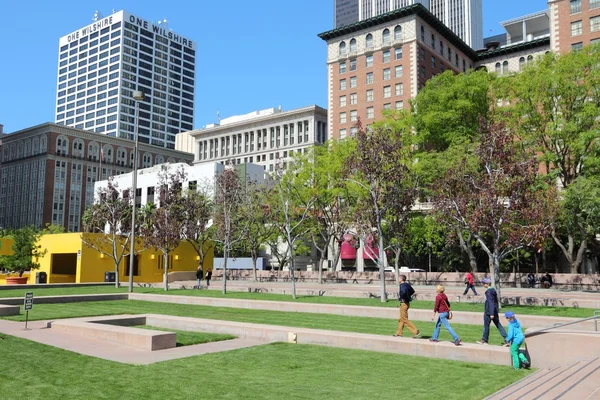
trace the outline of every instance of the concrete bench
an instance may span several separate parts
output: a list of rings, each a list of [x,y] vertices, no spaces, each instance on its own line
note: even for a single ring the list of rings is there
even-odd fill
[[[20,306],[14,305],[8,305],[0,304],[0,316],[6,316],[19,315],[20,313]]]
[[[104,340],[148,351],[152,351],[168,349],[176,347],[176,334],[172,332],[167,332],[136,328],[131,326],[146,324],[146,318],[134,316],[104,317],[57,321],[51,322],[47,324],[54,330],[59,330],[66,333],[75,334],[95,339]]]

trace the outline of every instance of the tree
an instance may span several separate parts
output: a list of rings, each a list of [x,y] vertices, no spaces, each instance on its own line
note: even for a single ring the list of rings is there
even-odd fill
[[[248,230],[247,222],[243,217],[243,204],[247,186],[243,183],[233,165],[226,165],[224,169],[219,173],[216,179],[215,214],[216,236],[215,240],[219,242],[223,245],[223,286],[222,293],[227,294],[227,263],[230,256],[230,251],[239,243],[244,240]]]
[[[159,191],[158,202],[155,207],[150,206],[140,210],[143,221],[141,228],[141,235],[146,245],[161,250],[164,258],[164,290],[168,291],[169,254],[177,247],[184,238],[186,211],[182,190],[182,185],[186,178],[185,172],[182,167],[171,173],[167,164],[161,166],[161,170],[158,175],[158,181]]]
[[[81,236],[83,242],[90,247],[112,259],[115,265],[115,287],[119,288],[120,266],[122,261],[130,252],[131,226],[131,217],[132,207],[130,189],[119,191],[118,185],[110,178],[106,187],[102,187],[97,190],[95,202],[86,209],[82,219],[84,233]],[[141,242],[137,239],[136,249],[141,247]]]
[[[20,278],[25,271],[38,269],[40,266],[38,259],[46,254],[47,250],[43,249],[38,243],[41,236],[43,233],[34,227],[24,227],[10,232],[13,242],[12,248],[13,254],[0,256],[0,268],[9,271],[18,273]]]
[[[214,251],[214,229],[211,229],[212,223],[212,216],[214,209],[214,203],[209,194],[203,191],[189,190],[185,197],[182,198],[184,214],[183,223],[183,236],[193,247],[197,254],[199,259],[198,265],[202,268],[206,256],[212,251]]]
[[[368,243],[367,238],[373,237],[378,243],[378,250],[377,254],[367,248],[367,252],[376,264],[380,272],[381,288],[381,302],[387,302],[384,271],[385,265],[385,244],[390,242],[389,238],[384,238],[384,219],[388,219],[392,223],[402,226],[409,214],[412,206],[417,198],[417,188],[415,176],[408,166],[413,164],[410,146],[405,146],[405,140],[409,141],[408,136],[412,135],[410,126],[405,124],[407,119],[401,117],[396,121],[388,119],[366,131],[362,129],[359,120],[356,138],[356,149],[348,159],[348,165],[350,173],[347,179],[355,185],[359,193],[359,202],[355,216],[356,226],[363,243]]]
[[[271,220],[280,232],[287,247],[290,273],[292,284],[292,297],[296,300],[295,261],[295,251],[299,246],[299,239],[304,238],[307,234],[310,228],[308,222],[309,216],[315,201],[315,197],[300,188],[309,184],[299,172],[299,164],[294,162],[286,162],[277,166],[274,185],[272,195],[271,210],[270,215],[272,216]]]
[[[539,160],[551,179],[558,179],[562,187],[568,190],[569,186],[575,183],[579,176],[585,175],[600,163],[600,141],[598,135],[600,127],[600,70],[600,46],[591,46],[577,52],[572,52],[562,55],[550,53],[539,59],[537,63],[515,76],[499,79],[497,89],[499,97],[506,99],[506,123],[517,133],[524,146],[533,147],[540,155]],[[597,226],[581,227],[588,219],[560,218],[552,233],[554,240],[569,262],[572,273],[577,273],[583,259],[582,255],[589,242],[593,240],[593,235],[581,233],[597,230]],[[571,212],[566,208],[562,214]],[[563,205],[575,206],[572,202]]]
[[[333,261],[332,270],[336,270],[340,255],[340,245],[343,235],[350,229],[352,221],[353,207],[355,200],[344,179],[346,161],[354,148],[355,140],[342,140],[341,141],[329,142],[321,146],[314,146],[309,154],[297,160],[300,164],[299,173],[308,184],[300,189],[307,192],[303,196],[307,198],[314,198],[313,209],[309,216],[309,220],[311,227],[309,231],[314,247],[319,250],[320,258],[318,265],[318,284],[322,283],[323,264],[330,257]]]
[[[444,179],[437,182],[438,190],[435,205],[437,211],[447,216],[449,223],[472,234],[489,257],[489,267],[494,285],[500,295],[499,263],[509,254],[525,246],[540,246],[549,232],[553,216],[555,200],[555,192],[550,185],[543,185],[537,177],[537,161],[534,155],[515,142],[514,137],[504,124],[482,120],[480,130],[481,142],[476,149],[477,165],[471,166],[467,156],[453,168],[449,169]]]

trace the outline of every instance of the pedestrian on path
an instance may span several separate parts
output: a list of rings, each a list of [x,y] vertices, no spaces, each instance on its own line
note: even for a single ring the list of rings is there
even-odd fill
[[[445,293],[445,289],[443,285],[438,285],[436,289],[437,293],[432,321],[435,319],[435,314],[438,313],[438,317],[433,335],[430,340],[432,342],[439,342],[438,338],[440,333],[440,329],[442,324],[452,337],[455,345],[458,346],[461,344],[461,340],[449,324],[449,319],[451,319],[450,312],[450,303]]]
[[[202,266],[198,266],[196,273],[197,280],[198,284],[198,289],[201,289],[201,282],[203,278],[204,272],[203,274]]]
[[[399,293],[398,297],[400,302],[400,314],[398,322],[398,327],[397,331],[393,336],[397,337],[401,337],[403,332],[404,325],[410,330],[413,335],[413,338],[418,338],[422,333],[417,329],[413,323],[409,321],[408,316],[408,311],[410,307],[410,303],[415,292],[411,285],[406,282],[406,275],[400,275],[399,278],[400,287],[399,288]]]
[[[521,328],[520,322],[516,318],[512,311],[508,311],[504,314],[508,321],[508,334],[506,340],[506,346],[510,346],[510,350],[514,369],[517,370],[521,368],[521,366],[528,368],[530,363],[524,354],[520,352],[520,345],[524,342],[525,338]]]
[[[478,344],[487,345],[489,338],[489,329],[492,321],[506,342],[507,333],[499,320],[498,311],[499,313],[499,307],[498,296],[496,290],[490,286],[491,282],[490,278],[483,278],[482,282],[486,290],[485,294],[484,315],[484,329],[481,341],[477,341]]]
[[[206,279],[207,289],[209,288],[210,282],[212,275],[212,270],[210,269],[208,269],[206,273]]]
[[[467,272],[465,276],[465,281],[466,287],[464,292],[463,295],[467,295],[467,294],[470,288],[472,290],[475,296],[477,296],[477,293],[475,289],[474,282],[474,278],[472,273],[471,272]]]

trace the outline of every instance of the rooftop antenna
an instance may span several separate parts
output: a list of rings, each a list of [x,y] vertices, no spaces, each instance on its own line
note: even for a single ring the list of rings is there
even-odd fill
[[[168,26],[168,21],[167,19],[163,19],[158,21],[158,25],[163,26],[161,27],[167,28]]]
[[[95,10],[94,13],[92,20],[95,22],[102,18],[102,14],[97,10]]]

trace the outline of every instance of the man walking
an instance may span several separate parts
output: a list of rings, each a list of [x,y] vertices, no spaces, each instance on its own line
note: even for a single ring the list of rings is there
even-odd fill
[[[472,290],[475,296],[477,296],[477,293],[475,289],[474,282],[474,278],[471,272],[467,272],[467,274],[465,276],[465,281],[466,287],[464,292],[463,295],[467,295],[467,294],[470,288]]]
[[[203,278],[203,273],[202,266],[198,266],[196,273],[197,280],[198,284],[198,289],[201,289],[201,282]]]
[[[408,311],[410,307],[410,303],[415,292],[411,285],[406,282],[406,275],[400,275],[399,278],[400,287],[399,290],[400,312],[398,323],[398,327],[397,331],[393,336],[397,337],[401,337],[403,332],[404,325],[410,330],[413,335],[413,338],[418,338],[422,333],[417,329],[413,323],[409,321],[408,316]]]
[[[208,269],[206,273],[205,279],[206,278],[207,289],[209,288],[210,282],[212,275],[212,270],[210,269]]]
[[[498,317],[499,307],[498,296],[496,290],[490,286],[491,282],[490,278],[483,278],[482,282],[486,290],[485,294],[484,317],[484,327],[482,339],[476,343],[487,346],[489,338],[489,330],[491,322],[493,322],[506,343],[507,334]]]

